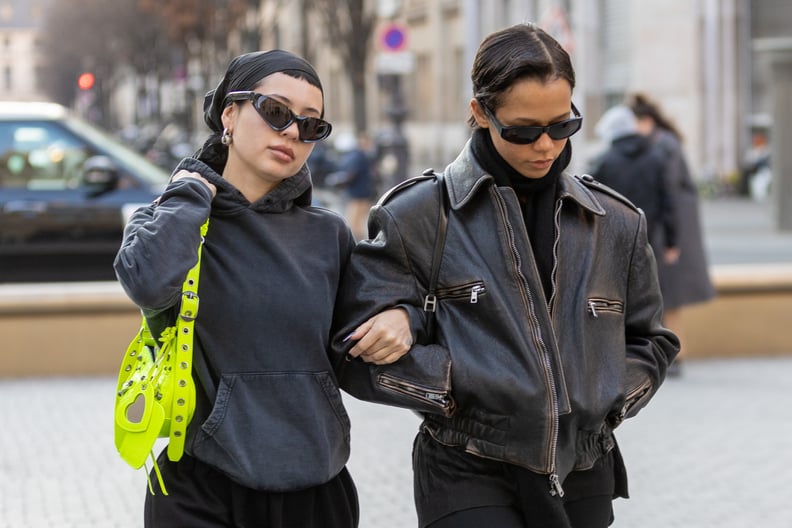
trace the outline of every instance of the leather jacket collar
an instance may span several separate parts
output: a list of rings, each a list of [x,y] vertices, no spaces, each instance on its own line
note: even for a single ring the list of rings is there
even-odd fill
[[[455,160],[446,167],[445,171],[450,207],[455,210],[461,209],[478,192],[490,182],[494,183],[494,178],[483,169],[473,155],[469,142]],[[579,181],[580,177],[564,172],[559,179],[559,199],[571,199],[581,207],[596,215],[605,215],[605,210],[590,190]]]

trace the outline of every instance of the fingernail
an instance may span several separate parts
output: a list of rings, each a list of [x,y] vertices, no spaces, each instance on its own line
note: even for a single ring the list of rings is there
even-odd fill
[[[349,340],[354,334],[354,332],[352,332],[343,339],[343,342],[345,342]]]

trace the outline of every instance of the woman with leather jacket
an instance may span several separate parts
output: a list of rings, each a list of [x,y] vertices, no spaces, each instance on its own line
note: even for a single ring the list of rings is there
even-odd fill
[[[186,432],[185,454],[176,461],[160,454],[161,482],[152,471],[152,492],[145,497],[145,526],[354,528],[359,524],[356,488],[346,468],[350,446],[350,426],[328,353],[338,285],[355,240],[341,215],[311,205],[311,181],[306,161],[314,145],[331,134],[331,125],[325,121],[322,85],[311,64],[284,50],[247,53],[232,60],[219,85],[206,96],[204,118],[212,132],[196,156],[181,161],[165,191],[154,204],[137,210],[130,219],[114,268],[127,294],[141,308],[156,336],[174,319],[186,273],[196,263],[201,224],[210,219],[202,251],[199,288],[200,310],[195,325],[195,359],[205,364],[205,375],[196,367],[196,410]],[[366,322],[355,337],[361,337],[354,355],[380,354],[397,357],[408,350],[403,337],[391,334],[391,320],[385,312]],[[403,311],[393,311],[395,321],[403,319]]]
[[[414,493],[420,527],[605,527],[613,521],[612,498],[627,495],[625,472],[612,431],[626,418],[635,415],[657,391],[678,348],[677,338],[661,325],[662,307],[654,257],[648,242],[644,214],[618,194],[587,176],[579,177],[564,172],[571,157],[570,137],[581,128],[581,118],[571,99],[576,78],[568,55],[552,37],[534,25],[516,25],[489,35],[480,45],[472,69],[471,138],[456,159],[439,176],[431,172],[403,183],[385,195],[369,214],[369,238],[358,243],[346,270],[339,309],[349,321],[360,321],[388,307],[407,312],[416,343],[409,353],[390,365],[375,365],[343,356],[356,335],[342,325],[333,342],[341,388],[362,399],[405,407],[420,412],[424,418],[413,449]]]

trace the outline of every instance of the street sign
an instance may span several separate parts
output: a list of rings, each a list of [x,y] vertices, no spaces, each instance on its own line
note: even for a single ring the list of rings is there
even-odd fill
[[[390,22],[381,29],[379,39],[380,45],[380,49],[375,59],[375,68],[378,74],[406,74],[414,71],[415,64],[414,54],[407,49],[407,31],[405,27],[397,23]]]
[[[396,52],[382,52],[378,53],[375,59],[375,68],[378,74],[402,74],[411,73],[414,69],[414,54],[410,51],[400,51]]]
[[[395,23],[391,23],[384,27],[381,33],[381,44],[383,51],[392,52],[396,52],[403,51],[406,47],[407,32],[405,28]]]

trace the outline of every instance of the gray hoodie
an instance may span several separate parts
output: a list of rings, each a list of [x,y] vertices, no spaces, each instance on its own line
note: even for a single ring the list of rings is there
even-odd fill
[[[339,281],[355,241],[342,217],[326,209],[311,206],[311,179],[307,167],[252,204],[234,187],[200,160],[184,159],[178,168],[200,173],[218,188],[213,201],[209,189],[197,180],[172,181],[158,202],[134,212],[125,230],[123,243],[115,261],[116,275],[128,295],[141,308],[155,333],[174,320],[185,274],[196,262],[201,225],[211,211],[209,228],[203,249],[199,288],[200,306],[196,326],[195,354],[204,357],[218,394],[212,403],[197,380],[197,408],[187,431],[186,452],[220,470],[241,485],[265,491],[289,491],[325,483],[341,471],[349,456],[349,423],[327,353]]]

